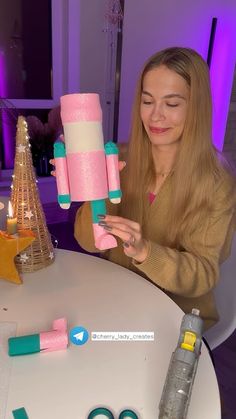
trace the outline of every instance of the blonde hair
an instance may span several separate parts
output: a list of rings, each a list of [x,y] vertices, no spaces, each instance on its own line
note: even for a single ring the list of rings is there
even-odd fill
[[[154,54],[146,63],[138,81],[132,116],[132,127],[129,142],[127,170],[125,174],[126,182],[124,189],[124,197],[121,208],[121,215],[139,222],[143,226],[148,225],[147,216],[148,199],[147,195],[148,187],[155,178],[155,174],[150,141],[147,136],[140,117],[140,105],[143,79],[146,73],[154,68],[163,65],[179,74],[188,83],[190,95],[186,119],[174,168],[173,179],[172,201],[169,211],[169,228],[166,234],[166,245],[173,246],[181,248],[191,238],[191,234],[205,216],[209,216],[212,206],[214,197],[212,193],[218,181],[224,176],[230,179],[230,175],[222,164],[212,143],[212,106],[208,68],[206,63],[198,53],[189,48],[172,47]],[[148,239],[148,227],[144,233]]]

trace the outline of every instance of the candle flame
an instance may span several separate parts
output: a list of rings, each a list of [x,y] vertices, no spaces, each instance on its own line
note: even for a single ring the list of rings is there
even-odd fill
[[[13,218],[13,208],[11,202],[12,201],[9,201],[8,206],[8,216],[9,218]]]

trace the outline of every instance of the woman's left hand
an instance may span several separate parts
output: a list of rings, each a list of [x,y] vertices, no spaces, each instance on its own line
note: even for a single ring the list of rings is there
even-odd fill
[[[138,223],[122,217],[107,215],[99,215],[99,225],[103,227],[105,230],[118,237],[123,241],[124,252],[127,256],[132,258],[137,262],[141,263],[147,258],[148,252],[148,241],[142,237],[142,233],[140,224]]]

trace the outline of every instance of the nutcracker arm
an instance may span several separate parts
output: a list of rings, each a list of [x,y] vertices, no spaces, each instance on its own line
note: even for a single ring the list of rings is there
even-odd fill
[[[105,144],[106,165],[107,169],[108,187],[108,194],[109,200],[113,203],[117,204],[121,202],[121,198],[122,194],[120,187],[120,180],[118,162],[118,152],[119,154],[118,148],[115,143],[110,141]]]
[[[66,349],[68,345],[67,320],[65,318],[62,318],[54,320],[53,325],[53,330],[45,332],[41,332],[36,334],[26,335],[15,337],[10,337],[8,340],[8,352],[9,356],[13,356],[22,355],[40,352],[46,352],[58,350]]]
[[[61,208],[66,209],[70,208],[71,200],[69,186],[68,173],[66,156],[66,152],[65,145],[63,141],[59,140],[54,143],[54,156],[56,172],[56,179],[58,195],[58,202]]]

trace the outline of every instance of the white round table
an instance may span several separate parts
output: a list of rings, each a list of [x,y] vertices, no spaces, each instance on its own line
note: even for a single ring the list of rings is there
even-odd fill
[[[125,408],[133,408],[138,414],[140,419],[156,419],[158,415],[158,406],[171,355],[177,345],[180,325],[183,313],[178,306],[156,287],[140,276],[108,261],[76,252],[57,250],[55,263],[34,273],[23,274],[23,285],[16,285],[0,280],[0,322],[17,322],[17,336],[32,334],[52,329],[53,319],[67,317],[69,330],[76,326],[84,326],[90,333],[96,331],[146,331],[155,333],[155,341],[133,342],[92,341],[90,338],[85,345],[79,346],[70,343],[68,349],[55,352],[30,354],[11,358],[12,363],[6,412],[6,418],[12,419],[12,410],[24,407],[30,419],[86,419],[90,410],[98,405],[109,407],[117,418],[119,412]],[[217,382],[213,366],[205,345],[203,345],[188,414],[188,419],[220,419],[220,402]]]

